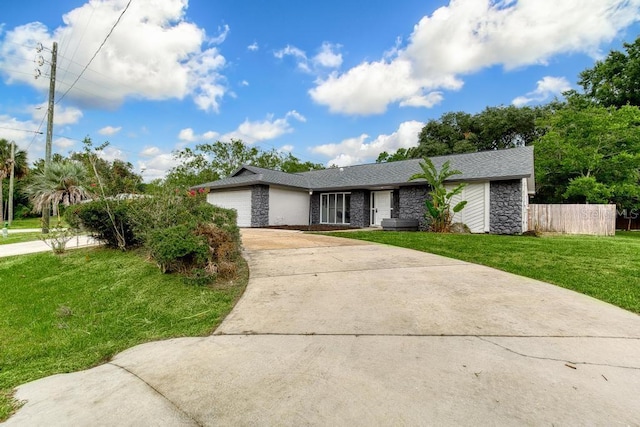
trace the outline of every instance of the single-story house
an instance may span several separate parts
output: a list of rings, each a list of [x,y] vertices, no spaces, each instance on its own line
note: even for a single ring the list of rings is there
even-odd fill
[[[196,186],[209,190],[207,201],[212,204],[237,210],[239,227],[261,227],[283,225],[332,224],[359,227],[380,226],[383,218],[418,219],[421,228],[425,227],[425,200],[428,196],[429,188],[423,180],[408,181],[413,174],[422,172],[420,166],[421,158],[402,161],[339,167],[299,173],[288,173],[246,165],[239,168],[226,178]],[[454,222],[463,222],[475,233],[518,234],[527,230],[527,212],[529,195],[534,194],[534,170],[533,147],[519,147],[511,149],[432,157],[433,164],[439,169],[449,160],[452,168],[463,172],[451,177],[446,183],[452,187],[461,182],[468,183],[460,197],[468,202],[464,209],[454,216]]]

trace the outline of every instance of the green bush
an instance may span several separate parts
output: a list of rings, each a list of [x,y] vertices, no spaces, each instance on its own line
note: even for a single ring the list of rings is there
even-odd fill
[[[241,240],[235,211],[213,206],[206,202],[206,195],[201,192],[166,191],[146,197],[117,201],[96,201],[70,207],[65,214],[65,219],[73,228],[83,228],[111,247],[120,247],[118,237],[107,211],[107,202],[113,215],[117,228],[126,240],[125,249],[141,245],[164,273],[181,272],[190,283],[209,283],[218,276],[225,278],[234,277],[237,271],[236,261],[240,253]]]
[[[191,228],[185,225],[178,225],[167,228],[153,230],[147,237],[145,244],[154,260],[157,262],[163,272],[186,271],[196,268],[205,268],[209,259],[209,248],[205,240],[201,237],[196,235]]]
[[[135,234],[132,221],[132,218],[130,214],[134,200],[110,200],[106,202],[103,200],[98,200],[68,207],[65,212],[65,219],[72,228],[83,229],[89,232],[97,239],[104,242],[106,246],[114,248],[127,249],[139,246],[143,241]],[[120,234],[124,240],[124,247],[121,247],[118,234]],[[113,221],[109,214],[109,210],[113,217]]]

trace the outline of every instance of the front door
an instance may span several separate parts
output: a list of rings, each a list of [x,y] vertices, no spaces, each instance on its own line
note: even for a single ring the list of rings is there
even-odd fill
[[[383,219],[391,218],[392,204],[392,191],[376,191],[371,193],[371,226],[380,226]]]

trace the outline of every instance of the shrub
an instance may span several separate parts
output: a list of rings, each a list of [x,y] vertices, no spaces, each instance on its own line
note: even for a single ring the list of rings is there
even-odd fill
[[[203,238],[194,234],[192,229],[185,225],[178,225],[172,227],[153,230],[147,237],[145,244],[154,260],[156,261],[163,272],[171,272],[178,271],[185,272],[195,268],[205,268],[210,257],[210,251],[208,246]]]
[[[65,219],[72,228],[83,229],[91,233],[93,237],[105,243],[108,247],[124,249],[127,249],[139,246],[143,241],[135,234],[131,215],[130,214],[132,207],[132,200],[108,201],[98,200],[68,207],[65,213]],[[109,208],[113,217],[113,223],[107,210],[107,203],[109,203]],[[118,233],[121,235],[124,241],[124,247],[121,245]]]
[[[124,249],[142,245],[164,273],[178,272],[183,273],[189,282],[201,284],[209,283],[217,277],[228,278],[234,277],[237,271],[236,262],[240,252],[240,233],[236,221],[236,212],[211,205],[206,202],[204,193],[192,191],[186,192],[165,191],[148,197],[108,202],[118,230],[126,242]],[[121,247],[118,236],[106,209],[106,201],[95,201],[81,205],[71,206],[66,213],[65,218],[72,227],[85,229],[111,247]]]

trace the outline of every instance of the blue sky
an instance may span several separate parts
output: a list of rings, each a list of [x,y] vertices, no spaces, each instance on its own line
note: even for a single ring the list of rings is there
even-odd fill
[[[23,0],[5,5],[0,16],[0,137],[16,141],[32,162],[44,156],[44,135],[35,134],[46,114],[50,52],[54,40],[59,43],[54,138],[54,151],[63,154],[82,149],[80,140],[89,135],[95,143],[111,142],[101,156],[129,161],[148,180],[161,177],[175,164],[171,152],[199,143],[238,138],[262,148],[289,151],[302,160],[343,166],[374,161],[379,152],[417,145],[417,134],[425,122],[449,111],[477,112],[490,105],[534,105],[549,101],[566,89],[576,88],[577,74],[626,41],[634,41],[640,28],[640,0],[400,0],[341,1],[242,0]],[[81,73],[120,16],[120,21],[86,70]],[[38,42],[46,48],[40,54],[35,50]],[[34,80],[36,67],[43,75]]]

